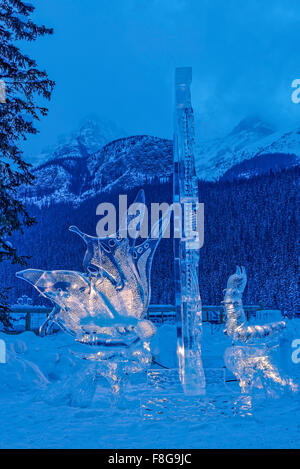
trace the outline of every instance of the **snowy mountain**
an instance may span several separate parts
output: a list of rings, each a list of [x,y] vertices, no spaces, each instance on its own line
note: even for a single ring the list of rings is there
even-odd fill
[[[225,137],[206,142],[200,142],[196,144],[197,160],[197,174],[200,179],[214,181],[226,176],[235,177],[250,177],[270,170],[271,169],[275,170],[284,167],[289,167],[299,162],[300,158],[300,128],[286,132],[275,132],[271,127],[260,120],[255,118],[248,118],[243,120]]]
[[[106,141],[119,132],[112,125],[107,132],[107,126],[89,120],[79,130],[48,151],[46,161],[33,169],[36,178],[34,185],[21,188],[20,195],[28,202],[40,205],[67,201],[77,204],[98,193],[110,191],[116,188],[123,191],[154,181],[164,182],[169,179],[172,173],[173,147],[171,140],[144,135],[120,138]],[[196,142],[196,158],[197,174],[200,179],[211,181],[221,179],[246,178],[266,172],[292,166],[298,163],[300,158],[300,130],[278,133],[259,119],[249,118],[243,120],[225,137],[207,141]]]
[[[252,117],[242,120],[227,136],[207,141],[196,142],[196,167],[198,178],[205,180],[217,180],[230,168],[245,158],[240,154],[250,145],[259,142],[265,138],[274,134],[274,130],[268,125],[258,119]]]
[[[108,143],[121,137],[126,137],[126,132],[118,127],[112,122],[102,119],[96,118],[98,119],[85,119],[80,126],[78,130],[74,131],[71,135],[63,135],[59,137],[59,141],[57,145],[48,147],[44,152],[38,155],[37,159],[41,161],[48,161],[49,159],[72,158],[79,158],[94,154],[102,148]]]
[[[277,171],[283,168],[288,168],[299,164],[300,158],[300,128],[291,131],[273,134],[246,147],[238,154],[239,162],[226,171],[222,177],[225,179],[247,178],[271,171]]]
[[[284,168],[286,169],[294,166],[299,165],[299,155],[283,153],[275,153],[266,153],[258,154],[251,158],[243,160],[242,162],[235,165],[231,168],[225,172],[225,174],[219,179],[227,180],[246,179],[263,174],[268,173],[271,171],[274,173],[279,171]]]
[[[95,192],[106,191],[116,188],[128,189],[154,180],[165,181],[171,176],[173,159],[173,149],[172,142],[168,140],[149,136],[135,136],[113,141],[87,160],[89,172],[93,177],[91,189]]]
[[[20,195],[28,202],[40,205],[65,201],[69,201],[76,204],[100,192],[110,191],[115,187],[125,190],[154,180],[163,181],[168,179],[171,174],[173,157],[172,152],[172,141],[149,136],[136,136],[122,138],[111,142],[95,152],[91,152],[91,139],[82,139],[82,134],[73,138],[73,143],[67,142],[56,147],[48,160],[34,169],[35,181],[33,186],[23,186],[20,191]],[[86,136],[90,136],[91,132],[86,132]],[[97,146],[93,142],[93,148]]]

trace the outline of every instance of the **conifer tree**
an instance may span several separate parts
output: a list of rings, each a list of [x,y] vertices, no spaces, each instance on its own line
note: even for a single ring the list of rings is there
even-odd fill
[[[20,148],[21,142],[27,139],[28,135],[37,133],[34,122],[47,114],[47,108],[40,105],[41,97],[49,100],[55,83],[49,79],[46,71],[39,70],[36,61],[23,52],[19,46],[25,41],[35,41],[41,36],[52,34],[53,30],[45,27],[36,25],[30,17],[36,7],[20,0],[0,0],[0,153],[0,262],[7,260],[14,263],[26,264],[26,256],[20,255],[17,248],[9,240],[15,231],[22,231],[23,227],[30,227],[34,222],[23,202],[18,199],[17,189],[22,184],[32,184],[33,180],[30,164],[24,160],[23,153]],[[0,284],[0,320],[5,327],[9,327],[9,308],[6,301],[6,292]]]

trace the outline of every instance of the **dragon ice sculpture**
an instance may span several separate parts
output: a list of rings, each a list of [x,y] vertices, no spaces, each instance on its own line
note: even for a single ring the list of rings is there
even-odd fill
[[[83,233],[76,226],[71,226],[69,230],[78,234],[85,242],[87,247],[83,262],[84,272],[61,270],[48,271],[33,269],[28,269],[17,273],[17,277],[24,279],[31,284],[44,296],[51,300],[55,306],[41,330],[41,335],[47,334],[54,323],[58,324],[64,331],[75,337],[76,341],[86,345],[95,346],[95,353],[85,355],[84,358],[101,361],[110,360],[106,368],[108,375],[117,367],[116,363],[125,362],[127,371],[130,362],[135,373],[151,363],[152,357],[150,353],[148,340],[156,333],[155,325],[145,318],[150,299],[150,283],[151,265],[155,251],[166,227],[164,217],[153,226],[150,236],[143,242],[136,246],[136,239],[123,237],[120,230],[114,237],[104,238],[93,237]],[[140,190],[135,202],[145,202],[144,192]],[[128,224],[131,215],[126,215]]]
[[[232,338],[233,346],[226,349],[224,359],[226,366],[237,378],[243,393],[249,392],[255,387],[261,389],[265,389],[268,394],[273,394],[273,388],[282,389],[286,387],[296,392],[296,387],[291,379],[282,377],[277,367],[271,360],[271,355],[276,346],[276,342],[286,327],[285,321],[280,321],[271,323],[264,325],[247,325],[246,317],[244,311],[242,297],[247,281],[247,275],[244,267],[237,267],[236,272],[229,277],[223,303],[226,316],[226,328],[224,333]]]

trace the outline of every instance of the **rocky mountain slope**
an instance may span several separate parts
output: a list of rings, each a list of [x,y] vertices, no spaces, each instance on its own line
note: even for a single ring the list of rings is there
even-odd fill
[[[30,203],[41,205],[65,201],[77,204],[101,192],[108,192],[117,188],[124,191],[148,182],[163,182],[169,180],[172,174],[173,146],[170,140],[144,135],[120,138],[107,142],[114,132],[103,132],[97,123],[88,120],[75,134],[61,142],[45,155],[45,162],[34,168],[35,181],[34,185],[20,188],[20,196]],[[246,178],[273,170],[289,167],[299,163],[300,155],[300,128],[292,131],[279,133],[260,120],[253,118],[243,119],[226,137],[206,141],[196,142],[196,165],[199,179],[213,181],[222,178]]]
[[[69,142],[55,150],[55,155],[47,161],[34,169],[35,181],[32,186],[25,186],[20,189],[20,196],[30,203],[41,205],[47,205],[53,202],[69,201],[73,203],[78,203],[100,192],[110,191],[114,188],[125,190],[155,180],[162,182],[170,177],[172,170],[172,141],[149,136],[133,136],[113,141],[94,153],[89,153],[89,148],[84,141],[80,140],[70,148]]]
[[[113,123],[99,118],[95,119],[90,119],[84,120],[77,130],[73,131],[70,135],[61,135],[58,139],[58,143],[50,146],[44,150],[41,154],[37,156],[37,160],[44,161],[66,158],[81,158],[95,153],[104,147],[108,143],[121,137],[126,137],[127,135],[125,131],[119,128]]]
[[[206,142],[202,142],[196,143],[197,159],[197,174],[200,179],[213,181],[219,179],[228,173],[237,177],[248,177],[268,171],[270,169],[278,169],[282,167],[288,167],[299,162],[300,158],[300,127],[287,132],[275,132],[271,127],[260,120],[255,118],[248,118],[243,120],[225,137]],[[246,162],[252,160],[250,164]]]

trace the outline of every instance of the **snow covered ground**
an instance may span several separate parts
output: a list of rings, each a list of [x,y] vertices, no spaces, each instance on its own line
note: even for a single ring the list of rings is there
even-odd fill
[[[207,395],[200,398],[190,398],[183,395],[177,381],[176,371],[155,367],[146,375],[136,376],[128,386],[127,398],[116,407],[111,406],[107,387],[99,382],[91,407],[83,408],[70,406],[67,392],[63,398],[57,399],[53,387],[62,385],[60,380],[71,378],[72,388],[80,387],[80,371],[76,374],[79,365],[70,358],[68,348],[74,341],[62,332],[42,339],[29,332],[18,335],[0,335],[0,339],[5,340],[7,347],[7,363],[0,365],[0,448],[300,448],[300,394],[287,394],[271,401],[258,394],[250,405],[248,396],[241,397],[237,383],[232,375],[224,369],[223,354],[226,347],[231,345],[222,333],[222,326],[205,324],[203,337],[203,358],[207,381]],[[174,364],[170,346],[175,340],[175,327],[166,325],[160,328],[158,338],[152,347],[158,361],[170,367]],[[291,358],[293,350],[288,343],[281,357],[290,375],[300,385],[300,364],[293,364]],[[300,338],[300,320],[292,320],[289,325],[292,338]]]

